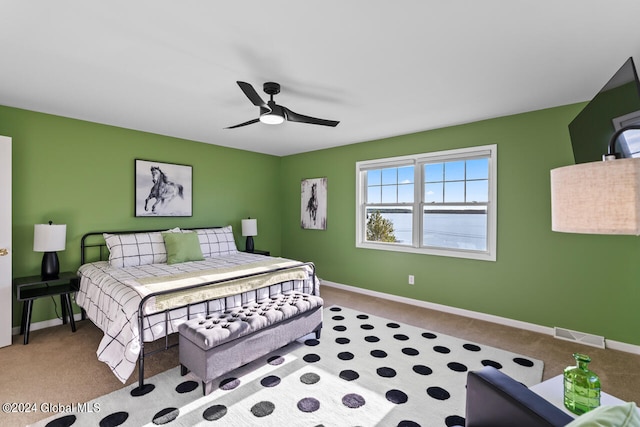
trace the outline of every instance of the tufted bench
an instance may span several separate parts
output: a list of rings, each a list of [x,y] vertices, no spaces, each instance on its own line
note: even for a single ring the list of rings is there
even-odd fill
[[[295,291],[290,291],[260,301],[248,303],[241,307],[188,320],[179,326],[179,356],[182,376],[190,370],[203,381],[203,394],[208,395],[212,390],[212,380],[234,369],[252,361],[290,343],[314,331],[319,339],[322,325],[322,311],[323,301],[320,297]]]

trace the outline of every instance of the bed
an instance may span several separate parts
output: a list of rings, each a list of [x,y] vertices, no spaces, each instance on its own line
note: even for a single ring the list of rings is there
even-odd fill
[[[172,347],[168,336],[178,331],[178,326],[191,318],[225,311],[291,291],[319,295],[319,284],[313,263],[237,251],[231,226],[205,228],[137,231],[93,232],[85,234],[81,240],[81,265],[78,270],[79,284],[76,301],[88,318],[103,331],[104,335],[97,350],[98,359],[106,364],[123,384],[133,373],[138,361],[138,381],[140,390],[144,384],[144,357]],[[162,348],[145,352],[145,343],[164,339]]]

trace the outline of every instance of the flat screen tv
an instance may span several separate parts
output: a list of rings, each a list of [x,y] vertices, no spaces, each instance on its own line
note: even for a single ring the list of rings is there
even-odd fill
[[[610,140],[618,130],[631,125],[640,125],[640,84],[633,59],[630,57],[608,82],[584,108],[569,125],[569,129],[575,163],[583,163],[603,160],[602,156],[607,153]],[[623,158],[640,157],[640,130],[629,130],[623,132],[617,139],[615,151]]]

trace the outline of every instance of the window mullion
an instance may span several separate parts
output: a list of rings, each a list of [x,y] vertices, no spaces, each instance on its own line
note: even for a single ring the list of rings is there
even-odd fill
[[[424,193],[424,165],[418,162],[414,168],[414,193],[413,216],[413,238],[412,240],[413,246],[418,248],[422,246],[423,232],[422,234],[423,224],[422,206]]]

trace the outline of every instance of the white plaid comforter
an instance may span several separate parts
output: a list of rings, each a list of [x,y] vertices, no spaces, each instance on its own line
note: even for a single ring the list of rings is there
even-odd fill
[[[97,351],[98,359],[107,364],[119,380],[124,383],[133,372],[140,353],[138,317],[138,310],[141,296],[135,288],[127,284],[141,278],[172,275],[216,268],[227,268],[259,261],[266,258],[261,255],[238,252],[238,253],[210,258],[204,260],[170,265],[166,264],[151,264],[140,266],[121,268],[112,268],[106,260],[82,265],[78,272],[80,279],[80,288],[76,295],[76,303],[85,310],[87,315],[104,333]],[[208,311],[212,312],[236,307],[290,290],[317,294],[318,281],[312,282],[309,268],[309,277],[303,281],[294,280],[208,302]],[[207,314],[207,302],[190,306],[188,313],[186,308],[173,310],[167,313],[154,314],[145,318],[143,336],[145,342],[153,341],[178,331],[179,324],[187,320],[187,316],[191,317]]]

